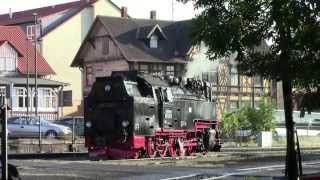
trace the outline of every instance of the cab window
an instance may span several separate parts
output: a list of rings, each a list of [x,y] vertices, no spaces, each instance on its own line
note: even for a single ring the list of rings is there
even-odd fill
[[[141,97],[141,95],[139,91],[136,83],[127,81],[123,84],[125,84],[126,92],[127,90],[128,95],[136,97]]]

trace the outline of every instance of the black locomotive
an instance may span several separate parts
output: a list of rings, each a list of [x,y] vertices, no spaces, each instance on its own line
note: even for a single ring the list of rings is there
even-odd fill
[[[157,77],[150,75],[141,75],[133,71],[128,72],[113,72],[110,77],[97,78],[88,96],[85,100],[85,116],[86,124],[85,131],[86,145],[91,156],[117,157],[120,158],[137,158],[143,156],[151,157],[160,156],[178,156],[189,155],[195,152],[206,152],[210,150],[220,151],[219,126],[219,122],[215,118],[215,102],[210,101],[211,97],[207,87],[204,82],[187,80],[186,85],[182,85],[181,79],[170,76]]]

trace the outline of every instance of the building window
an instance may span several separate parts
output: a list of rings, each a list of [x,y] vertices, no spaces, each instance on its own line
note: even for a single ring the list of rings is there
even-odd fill
[[[36,34],[37,36],[35,37],[39,37],[40,35],[40,25],[36,25],[37,28],[35,28],[35,25],[31,25],[26,27],[27,32],[26,35],[27,33],[27,38],[30,39],[34,39]]]
[[[86,82],[87,86],[91,86],[93,83],[93,68],[90,66],[86,66]]]
[[[72,91],[70,90],[66,90],[68,91],[63,91],[63,95],[61,103],[61,106],[72,106]]]
[[[152,35],[150,39],[150,48],[157,48],[158,46],[158,36],[154,35]]]
[[[43,94],[44,108],[53,108],[57,106],[57,98],[55,92],[51,89],[43,89]]]
[[[166,68],[166,74],[169,75],[174,75],[175,74],[175,70],[174,65],[167,65]]]
[[[254,87],[262,87],[262,80],[261,76],[255,76],[254,79]]]
[[[231,65],[230,70],[230,74],[231,86],[238,86],[239,84],[239,78],[238,74],[237,67],[236,65]]]
[[[18,107],[21,108],[27,107],[27,93],[25,88],[18,88],[17,91]]]
[[[210,80],[208,80],[210,83],[217,84],[217,72],[215,71],[211,71],[209,72],[208,73],[208,79]]]
[[[157,73],[155,74],[161,75],[162,71],[162,65],[160,64],[152,64],[152,73]]]
[[[16,59],[13,57],[0,57],[0,71],[3,72],[14,72],[16,69]]]
[[[147,64],[140,64],[139,71],[143,73],[148,73],[149,72],[149,68]]]

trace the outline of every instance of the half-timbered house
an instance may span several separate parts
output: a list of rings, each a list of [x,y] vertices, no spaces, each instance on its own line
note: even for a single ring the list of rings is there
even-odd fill
[[[136,70],[143,73],[152,73],[173,75],[178,76],[182,76],[188,59],[188,54],[190,50],[191,46],[186,30],[191,21],[180,21],[176,22],[156,20],[154,11],[151,11],[151,19],[137,19],[125,17],[120,18],[104,16],[98,16],[95,21],[85,40],[82,44],[72,64],[73,67],[81,67],[83,70],[83,86],[84,96],[87,95],[96,77],[108,76],[114,71]]]

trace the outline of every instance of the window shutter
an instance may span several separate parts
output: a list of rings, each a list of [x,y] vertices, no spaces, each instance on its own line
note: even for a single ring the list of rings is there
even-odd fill
[[[66,90],[68,91],[63,91],[63,96],[62,105],[65,106],[72,106],[72,91],[70,90]]]

